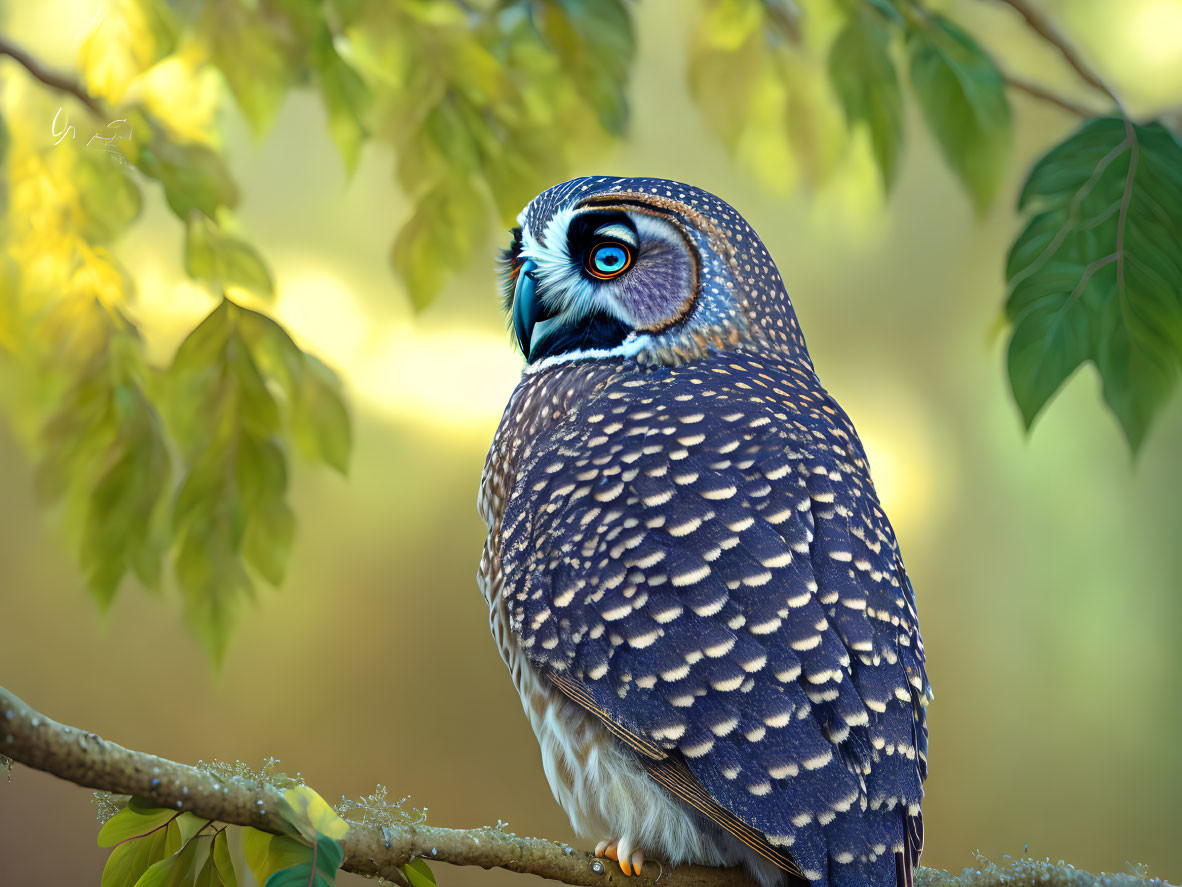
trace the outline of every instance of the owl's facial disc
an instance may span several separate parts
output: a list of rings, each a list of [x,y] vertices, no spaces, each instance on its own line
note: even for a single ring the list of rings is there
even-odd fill
[[[515,241],[504,256],[507,281],[507,304],[518,344],[530,364],[548,357],[609,354],[643,333],[651,333],[679,320],[693,300],[697,267],[686,240],[672,223],[643,208],[607,209],[570,207],[551,217],[541,238],[529,230],[515,229]]]

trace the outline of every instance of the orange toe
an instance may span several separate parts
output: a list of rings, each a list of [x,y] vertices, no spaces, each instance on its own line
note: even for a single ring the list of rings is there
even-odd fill
[[[614,842],[605,848],[604,853],[607,857],[613,860],[617,860],[617,845]]]

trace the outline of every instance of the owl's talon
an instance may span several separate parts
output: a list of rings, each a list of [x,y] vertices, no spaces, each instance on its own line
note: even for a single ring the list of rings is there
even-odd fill
[[[620,839],[615,849],[618,855],[618,862],[624,875],[629,877],[639,873],[640,867],[635,864],[638,856],[642,865],[643,861],[643,853],[635,849],[631,838],[625,837]]]
[[[639,875],[643,867],[645,859],[644,854],[642,850],[637,849],[631,854],[630,859],[632,872],[625,871],[625,874],[634,874]]]
[[[601,858],[605,857],[617,861],[623,874],[630,877],[641,873],[646,857],[641,849],[633,849],[632,841],[627,838],[602,840],[595,847],[594,855]]]

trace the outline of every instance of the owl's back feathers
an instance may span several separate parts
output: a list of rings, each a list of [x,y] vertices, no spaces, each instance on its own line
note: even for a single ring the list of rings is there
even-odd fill
[[[563,364],[527,374],[507,410],[485,470],[503,494],[481,504],[495,533],[503,578],[501,607],[532,666],[581,693],[580,704],[612,723],[642,759],[684,769],[723,810],[795,863],[811,881],[838,885],[908,883],[922,837],[919,806],[926,769],[926,679],[913,596],[891,527],[877,501],[862,448],[850,422],[819,384],[809,365],[730,350],[683,366],[643,368],[628,360]]]

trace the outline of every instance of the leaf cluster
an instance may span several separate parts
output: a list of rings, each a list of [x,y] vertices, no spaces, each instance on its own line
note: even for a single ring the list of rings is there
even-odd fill
[[[285,790],[278,801],[282,835],[203,819],[191,813],[160,808],[139,797],[122,798],[117,810],[98,831],[98,846],[112,848],[102,874],[101,887],[235,887],[247,881],[231,849],[231,837],[240,842],[247,869],[260,887],[332,887],[343,857],[340,841],[348,833],[349,825],[312,789],[300,783]],[[418,858],[401,868],[411,887],[435,887],[434,877],[426,862]]]
[[[38,488],[46,502],[62,503],[81,567],[96,603],[106,609],[129,574],[153,590],[163,586],[168,564],[192,625],[212,657],[221,658],[239,603],[260,580],[281,584],[296,524],[288,500],[291,453],[346,471],[350,444],[350,421],[335,373],[299,347],[279,324],[245,304],[264,305],[274,294],[273,274],[259,252],[235,231],[232,212],[240,194],[216,145],[216,131],[184,116],[190,109],[153,99],[153,79],[191,56],[194,35],[162,0],[126,0],[108,11],[82,46],[82,64],[88,87],[109,101],[123,101],[118,118],[102,124],[68,123],[53,144],[24,121],[12,130],[5,159],[10,196],[0,235],[6,258],[0,329],[0,368],[24,397],[10,409],[15,425],[26,425],[28,444],[38,460]],[[143,333],[135,317],[135,282],[116,256],[118,241],[136,220],[153,187],[185,227],[183,265],[191,277],[209,287],[215,308],[186,338],[168,367],[150,363]],[[44,97],[31,95],[28,118],[46,117]]]
[[[730,151],[775,185],[795,168],[809,181],[824,181],[845,135],[827,125],[822,109],[835,102],[843,111],[850,136],[867,140],[886,191],[896,180],[906,132],[904,69],[916,106],[949,165],[981,214],[995,197],[1006,170],[1013,129],[1005,76],[992,56],[964,29],[916,0],[836,0],[827,21],[825,3],[812,4],[810,17],[790,15],[792,8],[773,0],[707,0],[692,46],[691,86]],[[1104,397],[1136,452],[1153,420],[1174,389],[1182,362],[1182,266],[1177,259],[1182,202],[1178,185],[1182,162],[1176,137],[1160,122],[1137,123],[1118,110],[1113,116],[1093,118],[1037,161],[1018,201],[1028,225],[1012,245],[1007,263],[1008,372],[1014,397],[1027,428],[1066,379],[1084,362],[1094,363],[1101,377]],[[828,91],[810,102],[810,90],[827,81]]]
[[[691,46],[690,82],[696,97],[725,144],[742,159],[752,160],[764,178],[776,183],[776,170],[797,168],[807,181],[822,182],[830,175],[848,136],[867,139],[884,188],[889,191],[896,179],[904,142],[905,98],[901,69],[906,68],[919,109],[950,167],[964,184],[978,208],[983,210],[994,196],[1007,158],[1012,122],[1002,73],[987,52],[967,33],[944,16],[909,2],[882,0],[845,0],[796,18],[780,0],[708,0]],[[836,105],[843,113],[846,132],[826,114]]]

